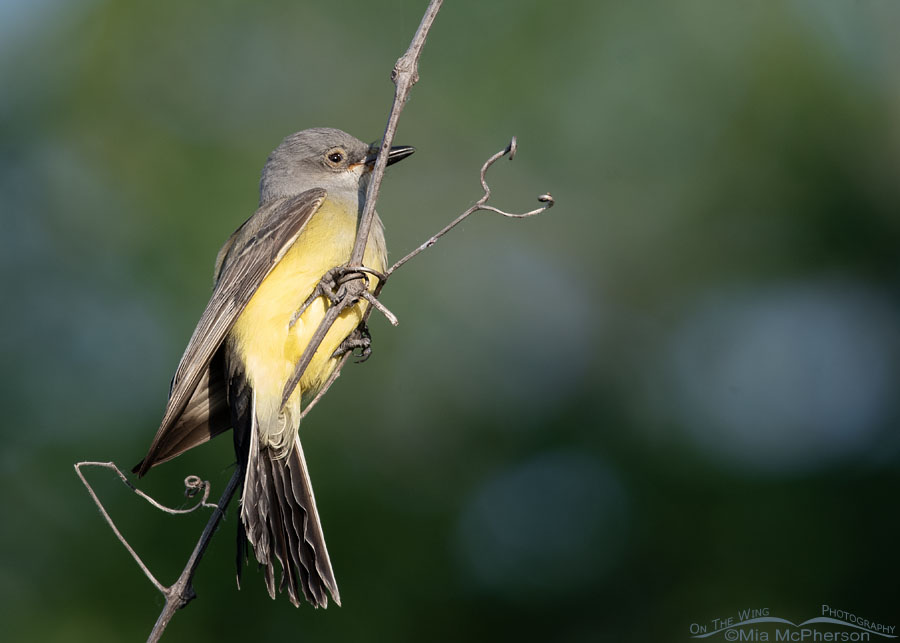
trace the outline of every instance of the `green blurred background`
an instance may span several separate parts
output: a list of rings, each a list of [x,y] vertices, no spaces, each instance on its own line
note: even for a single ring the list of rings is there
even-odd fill
[[[478,1],[447,2],[434,27],[395,142],[418,147],[413,159],[391,168],[379,204],[395,259],[480,197],[478,167],[517,134],[519,156],[492,169],[495,206],[524,210],[549,189],[559,204],[543,216],[519,222],[480,213],[394,277],[382,299],[402,320],[397,330],[375,315],[373,359],[350,366],[301,429],[344,606],[323,611],[269,600],[255,566],[237,591],[233,572],[235,514],[232,508],[195,580],[198,599],[176,616],[164,640],[441,641],[685,641],[691,624],[761,606],[796,623],[818,615],[822,602],[898,626],[900,418],[900,3],[891,1],[719,2]],[[78,459],[111,460],[128,467],[141,458],[158,426],[172,372],[210,293],[212,262],[221,243],[255,209],[259,171],[268,153],[287,133],[313,126],[340,127],[367,141],[381,136],[393,93],[388,74],[421,19],[426,2],[115,2],[99,0],[3,0],[0,4],[0,180],[4,363],[0,596],[4,641],[131,641],[145,638],[163,603],[103,522],[71,468]],[[106,471],[88,472],[124,532],[166,583],[176,578],[207,516],[165,517],[131,495]],[[181,479],[202,474],[219,493],[232,472],[232,446],[226,437],[153,471],[141,486],[164,502],[182,505]]]

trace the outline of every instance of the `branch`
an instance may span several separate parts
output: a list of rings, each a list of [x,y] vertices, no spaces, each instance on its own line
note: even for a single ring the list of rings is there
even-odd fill
[[[491,194],[490,188],[486,181],[486,172],[496,161],[508,154],[510,162],[514,157],[517,150],[517,140],[515,135],[507,147],[490,157],[483,165],[480,172],[480,180],[484,192],[482,197],[472,206],[460,215],[440,231],[414,250],[395,263],[386,273],[387,278],[411,259],[432,246],[443,236],[473,213],[480,210],[493,212],[509,218],[524,218],[533,216],[541,213],[553,206],[555,202],[553,198],[548,192],[537,197],[542,206],[524,213],[510,213],[486,204]]]
[[[112,530],[148,578],[165,597],[165,605],[148,639],[149,643],[158,641],[176,611],[196,597],[191,583],[193,576],[217,526],[241,481],[240,468],[236,469],[209,520],[182,573],[173,585],[166,587],[155,577],[120,532],[81,471],[81,466],[98,466],[114,470],[123,482],[136,493],[159,509],[171,514],[186,513],[201,506],[208,507],[209,484],[192,475],[184,482],[193,496],[201,486],[205,491],[199,504],[188,510],[176,510],[165,507],[134,487],[114,463],[80,462],[75,465],[76,472]],[[444,0],[432,0],[406,53],[397,60],[392,73],[395,89],[394,101],[380,151],[370,180],[365,207],[361,218],[353,251],[347,265],[361,265],[370,230],[374,219],[375,204],[399,117],[412,87],[418,80],[417,64],[429,30]],[[344,285],[342,300],[329,308],[297,365],[294,374],[284,389],[284,402],[289,398],[323,339],[342,311],[355,303],[360,296],[366,297],[372,304],[366,311],[376,307],[396,324],[396,320],[389,311],[369,294],[366,287],[365,268],[361,267],[357,277]],[[340,369],[349,357],[349,352],[341,360],[325,386],[303,412],[303,418],[339,376]]]
[[[488,159],[481,168],[480,179],[484,194],[477,202],[440,231],[396,263],[383,275],[377,275],[378,283],[373,294],[368,292],[366,272],[373,272],[361,265],[375,213],[375,206],[399,118],[413,86],[418,80],[418,62],[429,31],[444,0],[431,0],[408,49],[397,61],[391,75],[395,88],[394,100],[380,149],[370,180],[353,250],[347,263],[339,292],[340,300],[328,307],[324,317],[304,351],[283,391],[282,405],[287,402],[324,338],[343,310],[353,305],[362,297],[369,302],[363,317],[364,322],[376,307],[396,326],[397,320],[377,299],[389,276],[411,259],[433,245],[450,230],[476,211],[484,210],[515,218],[529,217],[544,211],[555,203],[548,193],[537,198],[543,204],[534,210],[519,214],[506,212],[487,204],[491,193],[485,177],[487,170],[498,160],[507,154],[511,161],[516,151],[515,136],[508,146]],[[209,484],[192,475],[184,481],[191,498],[202,488],[204,496],[195,507],[186,510],[168,509],[134,487],[113,463],[81,462],[75,465],[76,471],[112,530],[150,580],[165,597],[165,605],[148,639],[150,643],[158,641],[176,611],[195,598],[192,579],[210,541],[241,481],[240,468],[236,469],[212,514],[182,573],[173,585],[165,587],[156,579],[120,532],[81,472],[81,466],[99,466],[115,470],[122,481],[143,498],[159,509],[171,514],[187,513],[201,507],[214,507],[207,501],[210,490]],[[351,353],[346,353],[340,360],[324,386],[302,412],[301,419],[305,417],[337,379]]]
[[[407,51],[397,60],[391,74],[395,87],[394,99],[383,139],[369,182],[365,203],[358,228],[353,250],[346,266],[356,266],[362,264],[370,230],[375,216],[375,206],[388,159],[388,155],[396,130],[399,117],[408,99],[411,88],[418,80],[418,60],[421,55],[428,33],[444,0],[431,0]],[[366,281],[360,277],[346,284],[342,300],[329,308],[306,347],[291,376],[284,386],[282,394],[282,408],[286,405],[316,351],[341,312],[356,303],[366,289]]]
[[[398,323],[396,317],[380,304],[377,298],[389,277],[411,259],[432,246],[448,232],[472,214],[480,210],[493,212],[509,218],[527,218],[541,213],[553,206],[555,202],[552,196],[547,192],[536,197],[542,205],[530,211],[522,213],[510,213],[486,204],[492,193],[486,181],[486,172],[495,162],[507,154],[512,161],[517,151],[517,140],[514,136],[507,146],[487,159],[480,170],[480,180],[483,191],[482,197],[472,206],[426,241],[392,265],[378,282],[373,295],[364,290],[363,296],[368,295],[368,300],[383,313],[395,327]],[[327,392],[340,375],[341,371],[350,355],[346,353],[312,401],[303,410],[300,417],[301,422],[312,409]],[[365,311],[363,321],[367,320],[372,310],[371,306]],[[335,309],[339,306],[333,306],[328,312]]]
[[[242,481],[241,467],[236,467],[234,472],[225,489],[182,573],[173,585],[163,591],[165,598],[165,605],[148,639],[148,643],[157,643],[175,612],[195,598],[196,594],[192,586],[192,580],[200,561],[206,550],[219,523],[224,516],[224,512]]]
[[[384,173],[387,166],[388,154],[392,145],[399,117],[408,99],[411,89],[418,81],[418,62],[429,31],[444,0],[431,0],[407,51],[397,60],[391,74],[391,78],[395,85],[395,92],[393,104],[376,162],[370,179],[364,207],[361,217],[353,250],[348,265],[362,264],[369,233],[375,217],[375,207]]]
[[[185,496],[192,498],[203,488],[203,495],[199,503],[189,509],[174,509],[166,507],[135,487],[113,462],[82,462],[74,465],[77,474],[112,530],[151,582],[165,596],[165,605],[148,639],[148,643],[154,643],[158,641],[175,612],[196,597],[191,583],[193,576],[218,524],[224,515],[224,511],[234,494],[241,480],[240,469],[236,469],[217,505],[206,502],[210,492],[210,484],[196,476],[188,476],[185,480]],[[88,466],[106,468],[115,471],[123,483],[139,496],[161,511],[174,515],[190,513],[201,507],[213,508],[214,510],[193,552],[179,578],[170,587],[165,587],[153,574],[120,532],[84,475],[80,468]]]

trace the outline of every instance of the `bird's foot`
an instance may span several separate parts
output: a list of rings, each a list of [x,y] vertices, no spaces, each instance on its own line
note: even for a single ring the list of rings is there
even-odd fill
[[[361,322],[353,332],[345,338],[332,355],[333,358],[339,358],[350,352],[359,349],[360,351],[357,363],[365,362],[370,356],[372,352],[371,343],[371,336],[368,328],[365,322]]]
[[[290,319],[288,327],[292,328],[307,309],[318,297],[325,297],[332,306],[339,305],[345,308],[354,305],[368,288],[370,274],[382,280],[386,277],[380,272],[361,266],[349,266],[345,265],[330,269],[324,274],[310,295]]]

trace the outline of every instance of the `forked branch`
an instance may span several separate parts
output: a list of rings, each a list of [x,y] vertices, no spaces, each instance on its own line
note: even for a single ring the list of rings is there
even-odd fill
[[[495,162],[508,154],[509,160],[513,160],[517,150],[517,138],[513,136],[508,146],[490,157],[483,165],[480,172],[480,179],[483,190],[483,196],[472,206],[424,243],[391,266],[386,274],[387,278],[411,259],[432,246],[444,235],[472,214],[480,210],[493,212],[509,218],[527,218],[541,213],[553,206],[555,202],[553,198],[548,192],[536,197],[543,204],[539,207],[525,213],[511,213],[487,204],[492,192],[486,180],[486,172]]]
[[[99,462],[83,461],[74,465],[77,474],[106,521],[117,537],[147,577],[166,598],[167,604],[180,593],[178,581],[170,587],[165,587],[152,573],[147,566],[121,533],[82,472],[82,467],[98,467],[114,471],[123,483],[133,492],[159,510],[172,515],[181,515],[193,512],[202,507],[206,508],[219,509],[213,515],[216,525],[221,516],[227,501],[219,506],[207,502],[210,492],[210,484],[193,475],[187,477],[184,482],[186,498],[194,498],[202,489],[202,498],[194,506],[186,509],[177,509],[166,507],[134,486],[113,462]],[[189,576],[184,588],[191,586]],[[199,555],[195,549],[194,556],[199,562]],[[188,597],[182,604],[190,600]]]
[[[537,198],[541,205],[533,210],[522,213],[511,213],[487,204],[492,192],[486,178],[487,171],[496,161],[508,155],[509,161],[513,159],[517,150],[517,140],[515,135],[506,147],[487,159],[480,170],[480,180],[483,191],[482,197],[438,232],[392,265],[386,272],[376,288],[374,296],[366,291],[362,294],[385,315],[393,326],[398,326],[397,319],[377,298],[389,277],[410,260],[433,245],[442,237],[468,217],[476,212],[481,210],[493,212],[509,218],[527,218],[541,213],[553,206],[555,201],[549,193],[540,194]],[[300,417],[301,421],[319,401],[338,378],[344,365],[350,357],[349,353],[343,356],[325,384],[311,402],[304,408]],[[367,319],[372,309],[368,308],[365,315]]]
[[[361,266],[375,213],[375,207],[400,115],[407,101],[412,87],[418,80],[418,63],[429,31],[444,0],[431,0],[416,32],[406,52],[397,60],[391,73],[391,78],[395,86],[394,99],[381,145],[369,182],[365,204],[361,215],[353,250],[346,266]],[[319,346],[342,311],[355,304],[367,289],[366,280],[361,277],[345,284],[342,299],[330,307],[309,342],[295,367],[293,374],[285,384],[282,394],[282,408],[286,405]],[[392,315],[388,315],[393,322],[397,319]]]
[[[178,510],[165,507],[134,487],[113,463],[81,462],[75,465],[76,471],[111,528],[150,580],[165,597],[165,605],[147,641],[158,641],[175,612],[195,597],[192,578],[219,522],[241,482],[237,467],[217,505],[208,504],[209,484],[192,475],[184,483],[195,494],[202,488],[202,500],[192,509]],[[332,271],[323,276],[321,284],[291,321],[291,325],[316,296],[327,296],[331,303],[283,390],[282,404],[287,402],[324,338],[343,310],[365,297],[371,305],[366,309],[365,318],[376,308],[396,326],[397,319],[377,298],[389,277],[410,260],[433,245],[448,232],[473,213],[482,210],[513,218],[531,217],[549,208],[555,203],[549,194],[539,195],[540,207],[525,213],[511,213],[487,204],[492,192],[486,180],[486,172],[496,161],[507,155],[511,161],[516,152],[516,138],[512,139],[509,145],[489,158],[482,166],[480,176],[483,194],[479,200],[437,233],[397,262],[384,274],[375,274],[379,282],[373,294],[368,291],[370,269],[362,266],[364,252],[375,215],[375,206],[400,114],[418,77],[418,62],[429,31],[444,0],[431,0],[408,50],[397,60],[391,75],[395,88],[394,100],[381,146],[371,177],[354,247],[347,264],[339,268],[340,276]],[[171,513],[187,513],[201,507],[214,507],[213,513],[177,582],[166,588],[154,576],[119,531],[81,471],[82,466],[98,466],[112,469],[136,493],[161,510]],[[349,356],[349,352],[343,355],[326,384],[302,412],[301,420],[309,413],[338,377]],[[332,298],[330,292],[336,292],[340,296]],[[333,285],[335,291],[325,289]]]

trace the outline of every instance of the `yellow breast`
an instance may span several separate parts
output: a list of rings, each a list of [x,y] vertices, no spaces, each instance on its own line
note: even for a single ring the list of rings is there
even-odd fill
[[[311,218],[294,244],[264,280],[237,320],[230,334],[230,342],[245,365],[246,374],[254,390],[261,437],[265,435],[268,427],[276,427],[280,408],[282,389],[326,312],[325,298],[318,297],[293,326],[289,327],[291,318],[311,293],[325,272],[347,262],[355,239],[357,220],[356,205],[328,198]],[[289,403],[295,412],[299,412],[300,398],[315,395],[330,375],[338,362],[330,357],[343,340],[358,326],[368,304],[362,301],[341,314],[314,355]],[[386,267],[386,254],[382,225],[377,218],[369,237],[364,260],[366,266],[382,272]],[[370,277],[370,290],[377,286],[377,279]]]

